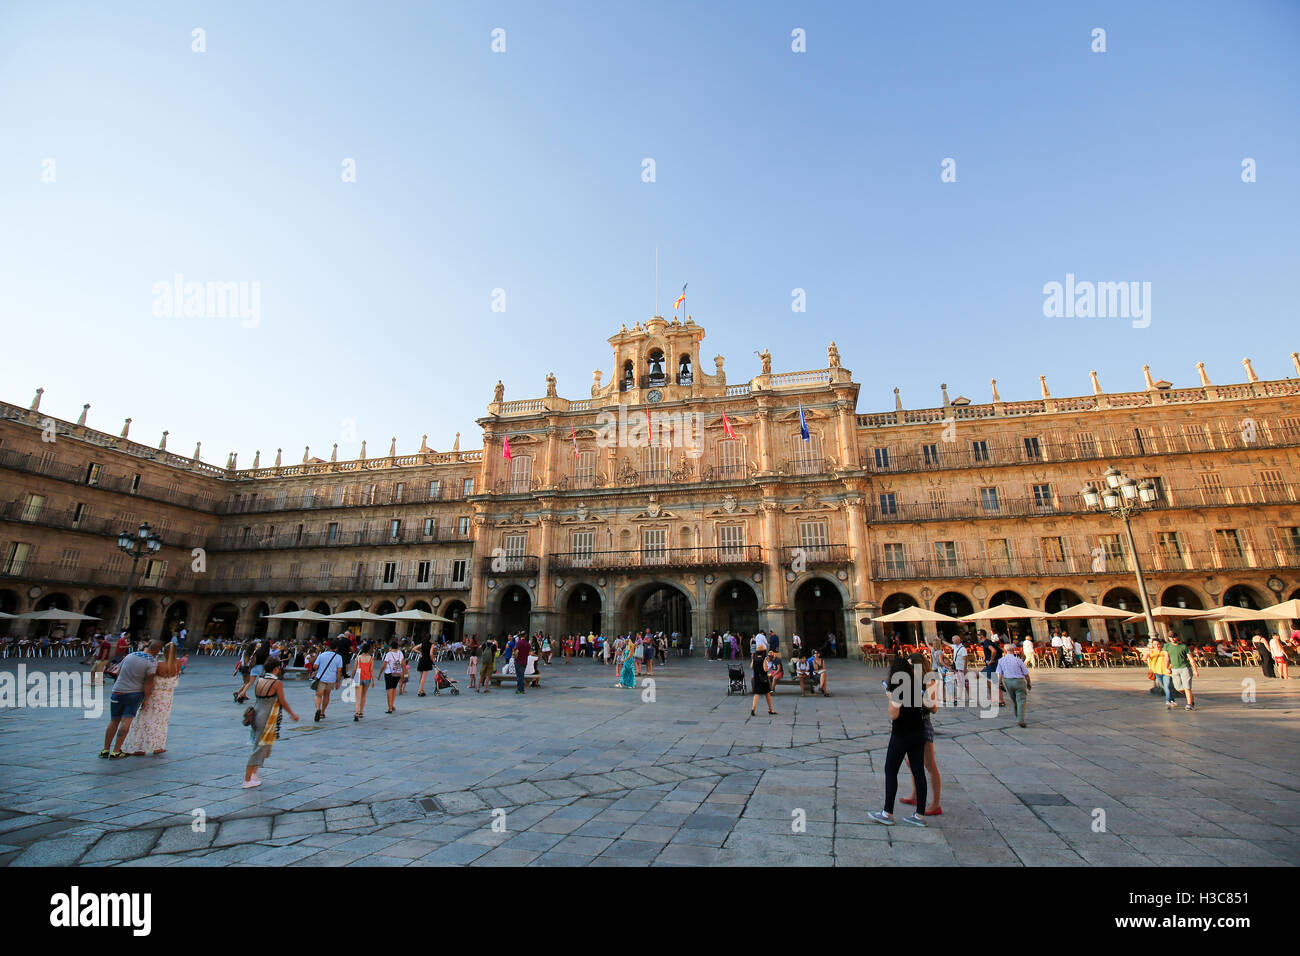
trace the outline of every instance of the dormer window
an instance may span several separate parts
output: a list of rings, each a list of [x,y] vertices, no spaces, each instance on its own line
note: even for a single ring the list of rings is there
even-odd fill
[[[649,386],[660,386],[666,384],[666,377],[664,369],[664,356],[661,350],[656,349],[651,351],[648,357],[649,365],[649,373],[648,382]]]
[[[682,354],[679,360],[679,370],[677,376],[677,385],[688,385],[692,384],[693,378],[691,360],[689,354]]]

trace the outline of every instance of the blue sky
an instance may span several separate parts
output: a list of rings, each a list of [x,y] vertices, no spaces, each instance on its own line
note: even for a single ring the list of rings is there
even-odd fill
[[[861,411],[891,409],[895,385],[909,408],[937,405],[940,385],[983,402],[993,376],[1005,400],[1036,397],[1041,373],[1056,395],[1087,394],[1093,367],[1108,391],[1142,388],[1141,365],[1180,386],[1194,384],[1199,360],[1216,382],[1243,381],[1242,356],[1265,378],[1294,375],[1300,250],[1300,3],[512,4],[10,3],[0,8],[0,286],[5,400],[25,404],[44,385],[46,412],[71,419],[90,401],[90,424],[115,432],[132,416],[132,437],[187,453],[202,439],[207,461],[312,454],[385,453],[394,434],[400,451],[480,442],[476,425],[499,377],[509,399],[540,396],[552,370],[563,396],[587,397],[593,368],[612,369],[607,336],[654,313],[654,250],[659,247],[662,313],[687,281],[689,311],[707,331],[703,355],[724,354],[733,383],[758,373],[755,349],[769,348],[776,371],[821,367],[831,338],[862,385]],[[1151,326],[1137,330],[1125,319],[1045,319],[1042,286],[1070,273],[1082,280],[1151,282]],[[181,273],[187,280],[259,282],[260,321],[154,316],[154,285]],[[1241,182],[1242,158],[1256,160],[1258,182]],[[957,182],[940,182],[940,162],[955,159]],[[806,30],[807,53],[791,52],[792,29]],[[1090,51],[1093,28],[1106,29],[1106,53]],[[506,30],[506,53],[491,52],[491,30]],[[791,312],[792,289],[806,290],[807,312]],[[206,30],[206,53],[191,52],[193,28]],[[641,181],[644,158],[655,159],[656,182]],[[346,158],[356,159],[356,183],[340,178]],[[506,291],[506,312],[491,311],[496,288]],[[42,182],[43,160],[55,160],[55,182]]]

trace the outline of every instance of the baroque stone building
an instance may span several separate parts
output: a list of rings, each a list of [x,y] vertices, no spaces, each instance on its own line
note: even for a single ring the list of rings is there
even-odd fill
[[[934,408],[858,413],[858,384],[831,343],[823,369],[775,374],[764,350],[757,377],[728,385],[722,355],[701,365],[702,326],[656,317],[611,336],[612,375],[597,371],[588,398],[565,399],[549,374],[543,398],[506,402],[501,382],[482,419],[483,450],[396,454],[340,462],[303,455],[303,462],[239,469],[233,455],[223,468],[152,447],[76,424],[51,419],[33,407],[0,405],[0,610],[12,613],[52,606],[85,611],[112,624],[120,609],[129,562],[116,548],[116,534],[145,520],[163,535],[164,550],[142,567],[127,615],[135,630],[167,630],[184,620],[193,633],[264,634],[267,613],[304,608],[320,611],[428,609],[452,619],[448,632],[627,630],[644,626],[699,636],[713,629],[773,629],[818,643],[834,633],[850,651],[883,635],[870,618],[914,603],[958,617],[1001,602],[1053,611],[1085,600],[1140,611],[1132,561],[1141,561],[1153,604],[1262,606],[1300,594],[1299,378],[1260,382],[1247,360],[1246,383],[1214,386],[1201,365],[1196,387],[1176,389],[1147,375],[1142,392],[1106,393],[1093,372],[1090,395],[1054,399],[1042,380],[1038,400],[983,402],[947,397]],[[1085,508],[1079,490],[1110,466],[1156,484],[1157,500],[1134,518],[1135,556],[1115,518]],[[1103,621],[1072,624],[1104,639]],[[273,623],[280,634],[312,627]]]

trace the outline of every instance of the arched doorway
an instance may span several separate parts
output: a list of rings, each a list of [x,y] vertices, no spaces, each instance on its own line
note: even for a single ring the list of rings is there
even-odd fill
[[[966,617],[974,612],[973,604],[965,595],[955,591],[951,591],[941,594],[935,601],[934,608],[937,612],[961,619]],[[963,625],[957,623],[939,622],[935,625],[937,632],[941,638],[948,642],[963,629]]]
[[[312,627],[312,641],[320,643],[328,641],[331,622],[325,621],[316,621]],[[318,601],[310,608],[313,612],[326,616],[332,613],[328,604],[324,601]]]
[[[1075,592],[1069,589],[1059,588],[1049,593],[1044,603],[1044,610],[1050,614],[1054,614],[1084,602],[1082,598]],[[1060,618],[1055,620],[1055,624],[1060,630],[1083,643],[1089,641],[1088,626],[1088,620],[1076,618]]]
[[[419,642],[431,634],[433,622],[425,621],[415,621],[410,624],[408,633],[412,640]],[[420,599],[406,609],[433,613],[432,606],[426,601]]]
[[[1161,596],[1159,604],[1164,606],[1200,610],[1205,610],[1205,603],[1195,591],[1183,585],[1175,585],[1166,589]],[[1166,623],[1166,629],[1177,630],[1186,641],[1206,642],[1212,639],[1212,628],[1210,622],[1181,619],[1176,621]]]
[[[908,623],[891,623],[882,624],[881,640],[887,646],[893,643],[906,644],[920,643],[922,634],[921,625]],[[881,616],[886,616],[908,608],[920,606],[918,601],[909,594],[897,592],[886,597],[881,605]]]
[[[154,604],[151,598],[142,598],[135,601],[131,606],[129,613],[127,626],[131,633],[132,638],[136,640],[159,637],[159,635],[153,632],[154,622]]]
[[[234,604],[226,602],[216,605],[209,611],[207,620],[204,626],[203,633],[207,637],[230,640],[235,638],[239,614],[238,608]]]
[[[97,631],[108,633],[116,623],[117,605],[116,599],[107,595],[100,595],[91,600],[82,612],[100,620],[83,622],[85,626],[83,633],[93,633]]]
[[[1005,627],[1007,635],[1017,640],[1022,640],[1027,636],[1033,636],[1032,619],[1027,617],[1021,618],[1009,616],[1004,619],[991,622],[994,628]],[[995,607],[1001,605],[1008,605],[1028,609],[1028,604],[1025,598],[1015,590],[1005,589],[993,594],[988,602],[988,607]]]
[[[371,638],[384,644],[395,636],[396,622],[392,621],[372,621],[371,626]],[[397,609],[392,601],[384,600],[371,611],[379,616],[396,613]]]
[[[452,623],[443,623],[441,632],[448,641],[453,642],[464,639],[464,623],[466,607],[464,603],[458,600],[452,600],[440,611],[441,615],[450,619]]]
[[[188,621],[190,613],[188,603],[184,601],[173,601],[168,606],[164,616],[163,635],[169,640],[174,630],[177,634],[182,629],[189,629]]]
[[[759,630],[758,607],[758,597],[751,585],[747,582],[737,579],[725,582],[714,594],[713,620],[715,629],[740,635],[751,636]]]
[[[265,617],[271,613],[271,607],[265,602],[258,602],[252,610],[252,638],[259,640],[265,640],[268,635],[271,622]]]
[[[654,632],[663,632],[670,636],[675,632],[683,638],[689,638],[692,632],[692,609],[689,597],[675,585],[658,582],[652,582],[632,589],[624,597],[616,628],[618,634],[641,632],[648,628]]]
[[[501,633],[507,635],[530,631],[531,611],[532,602],[529,592],[522,586],[515,584],[506,587],[501,597],[499,617]]]
[[[1140,597],[1129,587],[1115,587],[1106,592],[1101,601],[1102,605],[1128,611],[1136,615],[1142,615],[1143,609]],[[1137,635],[1139,626],[1145,631],[1145,625],[1125,623],[1121,618],[1103,621],[1109,641],[1127,640]]]
[[[276,630],[276,639],[288,641],[296,639],[298,622],[287,620],[281,620],[276,622],[278,626]],[[299,606],[294,601],[288,601],[283,605],[278,613],[288,613],[299,610]]]
[[[17,593],[11,590],[0,590],[0,611],[10,615],[17,615],[18,599]],[[9,619],[0,617],[0,635],[8,635],[10,631]],[[111,626],[111,620],[108,625]]]
[[[1239,584],[1228,588],[1223,595],[1222,601],[1224,606],[1236,606],[1252,610],[1256,610],[1269,605],[1263,599],[1260,592],[1248,585]]]
[[[804,651],[821,650],[824,656],[829,653],[828,643],[830,634],[836,634],[837,655],[843,655],[845,651],[843,601],[838,587],[827,579],[811,578],[803,583],[796,592],[794,601],[796,625]]]
[[[584,634],[591,633],[599,635],[603,632],[602,619],[603,602],[599,591],[591,585],[583,583],[574,587],[566,602],[564,634]]]

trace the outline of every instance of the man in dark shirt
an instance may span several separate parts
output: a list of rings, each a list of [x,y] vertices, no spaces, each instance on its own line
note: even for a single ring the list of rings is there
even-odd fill
[[[990,684],[990,700],[995,683],[998,690],[999,706],[1005,705],[1005,695],[1001,687],[1001,683],[996,673],[998,661],[1002,653],[1002,647],[1000,643],[991,639],[985,631],[979,630],[980,644],[983,650],[985,658],[985,664],[983,671]]]
[[[525,694],[525,674],[531,649],[530,643],[526,634],[521,634],[515,647],[515,664],[517,683],[517,694]]]

